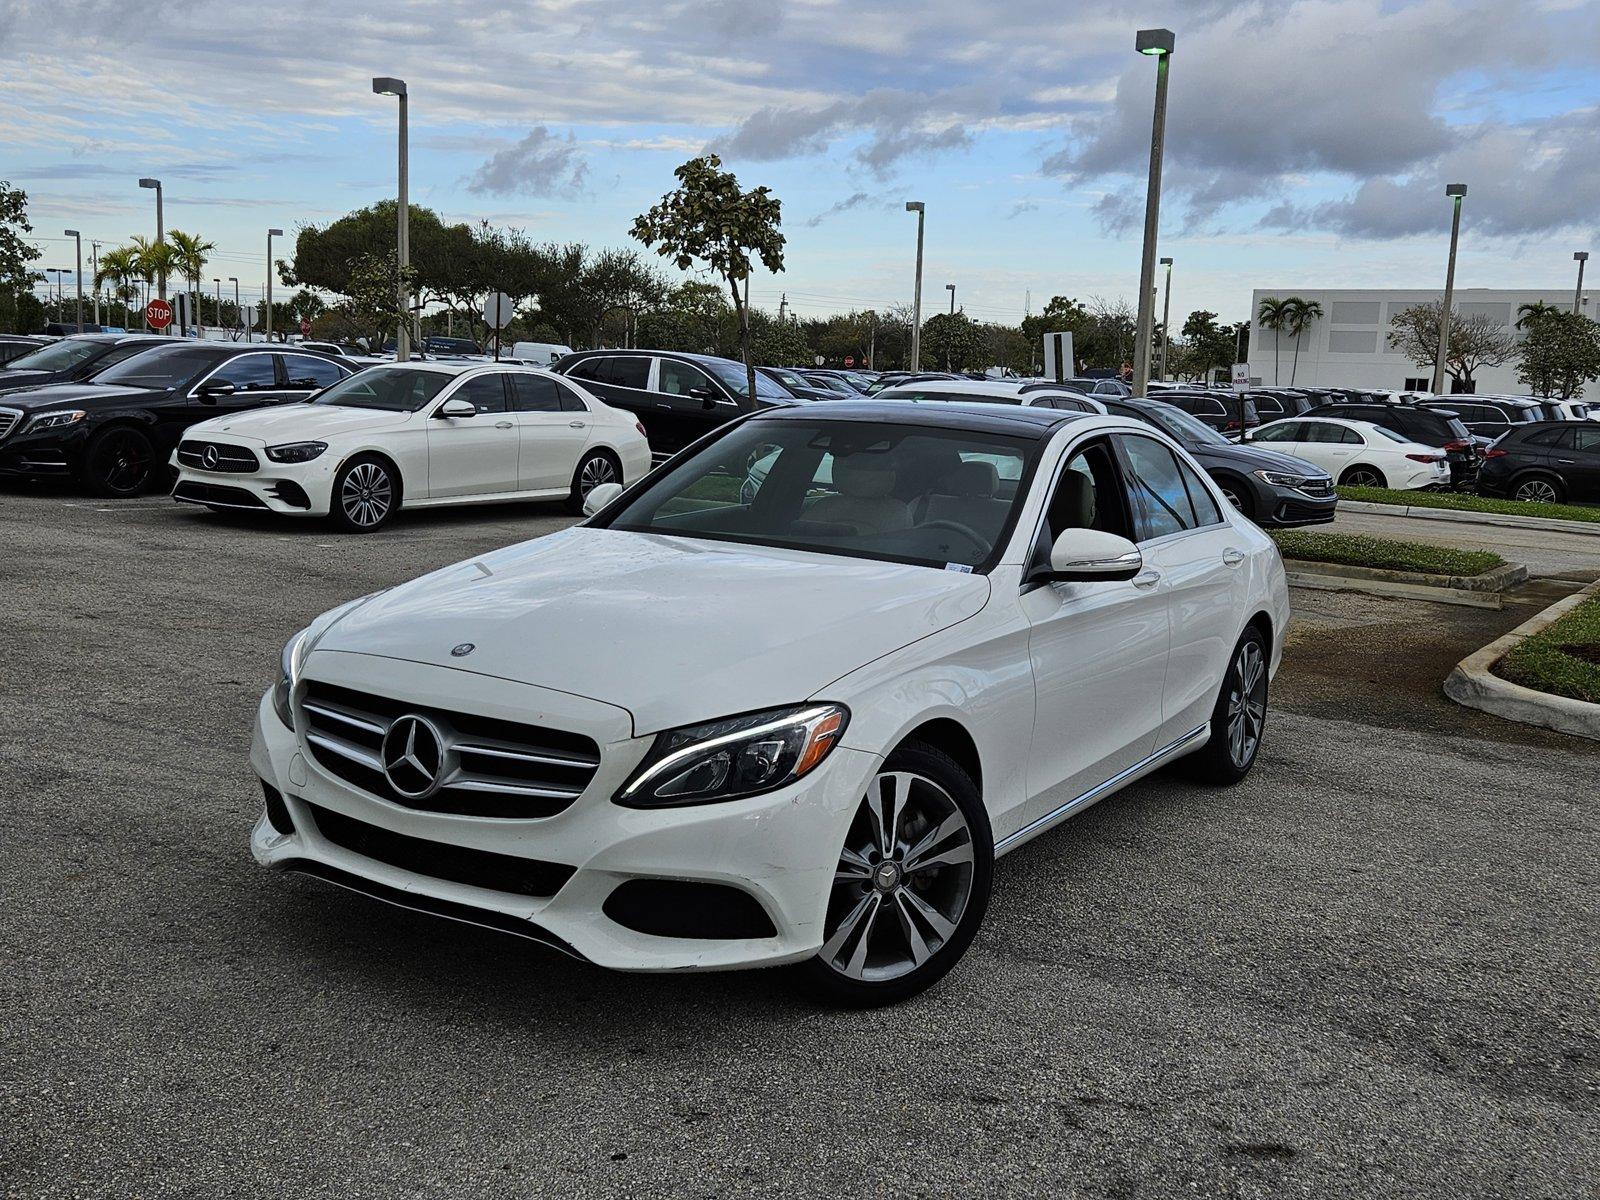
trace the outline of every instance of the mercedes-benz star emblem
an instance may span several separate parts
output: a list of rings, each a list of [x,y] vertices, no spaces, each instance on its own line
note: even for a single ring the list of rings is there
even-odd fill
[[[469,642],[459,644],[453,647],[450,652],[452,656],[457,658],[464,657],[471,654],[475,648],[475,644]]]
[[[208,469],[215,469],[219,461],[219,456],[218,451],[215,445],[207,445],[202,453],[202,461],[204,466]]]
[[[439,729],[426,718],[413,713],[396,718],[385,735],[381,749],[382,765],[386,777],[395,791],[410,799],[423,799],[437,790],[444,774],[445,752],[444,738]]]

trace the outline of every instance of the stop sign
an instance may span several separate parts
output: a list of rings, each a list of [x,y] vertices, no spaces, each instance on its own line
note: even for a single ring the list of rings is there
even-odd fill
[[[854,359],[851,355],[844,358],[844,367],[854,367]]]
[[[164,300],[157,298],[150,301],[145,310],[146,323],[153,329],[162,330],[166,328],[172,323],[174,315],[173,309],[170,303]]]
[[[309,319],[302,319],[300,323],[300,331],[303,337],[311,335],[312,329],[312,325]]]

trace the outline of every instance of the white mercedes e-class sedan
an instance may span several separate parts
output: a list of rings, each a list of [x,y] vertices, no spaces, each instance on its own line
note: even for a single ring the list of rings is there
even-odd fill
[[[510,364],[429,361],[371,366],[326,389],[306,403],[232,413],[192,425],[171,458],[178,472],[173,499],[210,508],[328,517],[346,531],[363,533],[383,528],[401,508],[566,498],[575,513],[591,489],[603,483],[631,483],[650,471],[651,456],[643,428],[634,416],[606,405],[579,384],[544,370]]]
[[[1186,453],[1147,424],[1043,408],[843,401],[760,412],[715,430],[632,488],[595,488],[587,523],[457,564],[325,613],[285,646],[280,677],[261,699],[251,757],[267,801],[251,838],[255,858],[403,906],[523,935],[605,967],[636,970],[716,969],[790,963],[841,1002],[876,1003],[911,995],[941,976],[963,955],[984,915],[995,859],[1156,768],[1172,762],[1215,784],[1240,781],[1255,763],[1289,615],[1284,569],[1272,541],[1234,510]],[[767,464],[758,488],[744,488],[755,461]]]

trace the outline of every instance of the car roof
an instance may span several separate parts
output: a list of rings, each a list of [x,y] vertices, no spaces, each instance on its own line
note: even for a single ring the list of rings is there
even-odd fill
[[[871,422],[927,426],[1040,439],[1047,437],[1063,423],[1091,418],[1099,415],[1044,408],[953,402],[922,403],[908,400],[843,400],[820,405],[775,408],[758,411],[750,420],[809,420]]]
[[[744,364],[738,361],[718,356],[689,352],[635,348],[627,349],[615,348],[578,351],[564,357],[573,360],[595,356],[622,356],[669,357],[703,363],[730,363],[742,370]],[[796,370],[806,370],[801,368],[789,368]]]
[[[885,393],[900,387],[915,387],[933,394],[966,394],[993,395],[1014,399],[1019,396],[1019,385],[993,380],[953,380],[939,379],[920,382],[895,382],[878,394],[881,398]]]

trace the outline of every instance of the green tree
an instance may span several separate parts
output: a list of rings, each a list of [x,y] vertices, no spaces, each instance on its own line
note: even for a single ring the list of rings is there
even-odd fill
[[[27,216],[27,193],[10,185],[9,181],[0,181],[0,295],[6,299],[4,318],[0,326],[15,331],[25,331],[35,327],[30,308],[20,298],[27,295],[31,300],[33,284],[43,276],[29,265],[41,257],[41,252],[24,239],[33,230]]]
[[[1522,303],[1518,309],[1518,318],[1515,323],[1517,329],[1528,329],[1546,315],[1562,311],[1557,306],[1541,301]]]
[[[115,247],[99,255],[98,266],[93,278],[93,284],[96,291],[109,287],[111,295],[125,306],[131,303],[138,295],[137,283],[142,277],[137,250],[133,247]]]
[[[765,186],[742,192],[733,173],[722,171],[720,156],[710,154],[687,161],[673,172],[680,185],[632,223],[632,236],[685,271],[701,262],[728,285],[739,325],[741,353],[746,366],[750,395],[755,394],[755,375],[750,343],[749,282],[753,254],[769,272],[782,272],[785,239],[781,231],[781,203]]]
[[[1294,309],[1294,298],[1263,297],[1259,305],[1256,318],[1262,329],[1272,331],[1274,335],[1274,386],[1280,382],[1280,345],[1282,332],[1291,326]]]
[[[1214,370],[1231,365],[1235,351],[1233,331],[1218,322],[1216,313],[1206,310],[1199,310],[1189,314],[1182,327],[1182,335],[1186,342],[1183,364],[1185,373],[1194,378],[1209,377]]]
[[[657,306],[639,316],[637,327],[637,344],[659,349],[709,353],[723,355],[737,345],[737,320],[731,307],[718,286],[696,280],[688,280],[671,289]]]
[[[1472,392],[1474,372],[1481,367],[1501,365],[1510,360],[1516,350],[1516,343],[1507,329],[1492,318],[1480,313],[1465,317],[1453,308],[1444,366],[1451,378],[1453,391]],[[1393,316],[1387,338],[1388,344],[1403,353],[1420,368],[1433,369],[1438,351],[1442,300],[1408,307]]]
[[[403,278],[411,294],[417,282],[417,268],[409,263],[403,271],[399,266],[397,249],[392,249],[383,254],[368,254],[353,261],[345,280],[350,313],[356,324],[373,335],[370,345],[380,346],[410,318],[411,310],[401,306],[399,298],[400,283]]]
[[[943,313],[937,314],[924,322],[921,339],[921,348],[925,357],[941,364],[945,370],[969,370],[983,368],[987,341],[981,329],[962,312],[953,314]]]
[[[753,354],[758,365],[775,366],[792,366],[811,362],[812,352],[802,327],[793,320],[778,321],[775,317],[759,310],[751,313]]]
[[[1561,309],[1549,308],[1528,325],[1528,335],[1517,349],[1517,377],[1538,395],[1566,400],[1581,396],[1586,383],[1600,376],[1600,324],[1585,316]]]
[[[1291,374],[1291,387],[1295,382],[1302,338],[1307,329],[1323,316],[1323,309],[1319,302],[1296,296],[1285,301],[1288,306],[1286,328],[1294,339],[1294,355]]]
[[[191,286],[191,293],[196,301],[195,315],[198,324],[198,304],[202,280],[209,256],[216,248],[216,244],[197,235],[191,235],[176,229],[167,232],[167,239],[173,250],[174,265]]]

